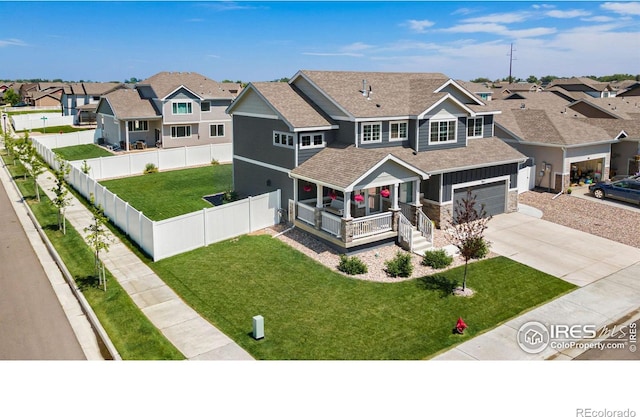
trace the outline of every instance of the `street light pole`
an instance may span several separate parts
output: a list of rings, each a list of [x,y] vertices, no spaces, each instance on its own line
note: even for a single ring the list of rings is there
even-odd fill
[[[3,122],[3,132],[5,133],[7,132],[6,125],[7,116],[6,113],[4,113],[2,114]]]

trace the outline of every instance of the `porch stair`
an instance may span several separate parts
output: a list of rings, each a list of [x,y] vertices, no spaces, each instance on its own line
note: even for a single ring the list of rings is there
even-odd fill
[[[413,243],[412,248],[412,252],[420,256],[424,256],[425,251],[434,246],[428,239],[423,236],[421,232],[414,227],[412,230],[412,241]]]

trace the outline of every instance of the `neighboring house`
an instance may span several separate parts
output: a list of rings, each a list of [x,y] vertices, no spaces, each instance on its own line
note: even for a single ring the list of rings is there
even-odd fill
[[[94,123],[96,119],[96,111],[98,102],[100,97],[113,91],[120,88],[125,88],[124,83],[117,83],[113,82],[109,83],[71,83],[66,85],[61,96],[62,116],[74,116],[74,124],[90,123]]]
[[[542,87],[537,84],[520,82],[521,83],[502,83],[498,84],[500,94],[497,94],[493,97],[498,98],[504,98],[509,96],[514,93],[525,92],[539,92],[543,90]]]
[[[156,146],[166,148],[180,147],[207,144],[232,143],[233,131],[231,124],[231,117],[224,112],[236,96],[215,81],[194,72],[161,72],[137,84],[134,90],[117,90],[102,97],[97,106],[97,137],[107,143],[129,150],[132,144],[139,146]]]
[[[572,183],[595,181],[609,178],[612,174],[612,147],[616,146],[626,139],[623,123],[630,124],[627,128],[635,133],[636,129],[630,126],[637,122],[630,120],[615,120],[613,112],[593,107],[587,99],[571,103],[551,92],[517,93],[503,100],[492,101],[491,107],[500,111],[495,120],[495,134],[522,153],[533,159],[537,168],[535,185],[558,192],[566,190]],[[637,142],[629,141],[633,146],[637,149]],[[602,118],[593,117],[598,112]],[[625,155],[631,150],[625,148]]]
[[[582,93],[592,97],[604,98],[607,97],[612,97],[616,95],[615,91],[611,84],[606,82],[601,82],[585,77],[573,77],[566,79],[555,79],[548,85],[547,90],[555,87],[570,93]]]
[[[634,81],[634,82],[627,85],[623,88],[619,89],[617,94],[615,95],[622,97],[640,96],[640,82],[636,81]]]
[[[487,82],[481,83],[477,83],[462,81],[458,80],[458,83],[464,87],[469,91],[475,94],[479,97],[484,101],[491,101],[493,97],[493,90],[492,83]]]
[[[21,101],[29,106],[41,106],[56,107],[60,106],[60,100],[64,88],[66,84],[62,83],[41,82],[39,83],[26,83],[21,85],[20,90]]]
[[[445,75],[436,73],[388,73],[321,71],[300,71],[288,82],[250,83],[227,110],[233,117],[234,135],[234,190],[244,197],[281,189],[282,206],[289,208],[288,215],[298,228],[313,234],[343,251],[397,239],[406,243],[406,225],[418,227],[428,241],[432,219],[438,225],[444,225],[451,218],[453,206],[470,188],[491,215],[517,210],[517,181],[518,165],[527,158],[494,136],[493,121],[497,112],[488,108],[482,100]]]

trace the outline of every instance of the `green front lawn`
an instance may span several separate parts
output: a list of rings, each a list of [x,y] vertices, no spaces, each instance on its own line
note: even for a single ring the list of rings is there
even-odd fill
[[[60,156],[62,158],[68,161],[84,160],[101,157],[105,157],[114,156],[109,151],[99,146],[92,144],[85,144],[83,145],[79,145],[60,148],[53,149],[53,152]]]
[[[87,130],[91,128],[80,128],[67,125],[63,125],[61,126],[48,126],[41,128],[35,128],[18,131],[15,133],[34,132],[39,132],[44,134],[65,133],[69,133]]]
[[[157,221],[197,211],[212,206],[201,197],[232,189],[232,165],[216,165],[210,166],[162,172],[99,182],[109,190],[151,219]]]
[[[523,265],[501,257],[474,263],[469,266],[469,286],[477,292],[473,298],[461,298],[449,295],[451,287],[462,280],[462,269],[458,268],[429,277],[390,284],[368,282],[345,277],[321,265],[276,239],[264,235],[239,237],[151,264],[161,278],[196,310],[258,359],[423,359],[479,334],[525,311],[572,290],[573,285]],[[251,336],[252,318],[255,314],[265,317],[265,339],[256,342]],[[451,334],[458,317],[463,317],[469,327],[464,335]]]
[[[21,165],[8,165],[9,169],[24,197],[51,242],[59,254],[97,316],[108,335],[123,359],[140,360],[168,359],[175,360],[185,359],[184,357],[143,314],[111,274],[107,270],[107,291],[97,288],[93,275],[93,254],[80,235],[68,222],[66,236],[57,230],[57,217],[55,209],[41,189],[41,203],[36,202],[32,179],[28,178],[26,182],[22,179],[23,171]]]

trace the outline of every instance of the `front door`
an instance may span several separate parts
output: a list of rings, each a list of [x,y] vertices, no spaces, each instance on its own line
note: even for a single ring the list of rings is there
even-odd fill
[[[382,210],[382,204],[380,192],[380,187],[372,188],[366,190],[367,196],[366,215],[370,215],[380,213]]]

